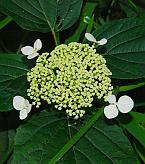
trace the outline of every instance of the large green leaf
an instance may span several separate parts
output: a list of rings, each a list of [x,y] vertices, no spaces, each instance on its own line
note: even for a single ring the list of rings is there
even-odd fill
[[[144,17],[145,15],[145,1],[143,0],[138,0],[140,1],[136,0],[128,0],[126,1],[122,0],[118,0],[118,3],[123,11],[125,12],[128,17],[140,17],[138,16]]]
[[[83,31],[85,31],[85,30],[87,26],[86,22],[85,24],[84,21],[84,17],[89,16],[87,17],[92,17],[92,16],[97,4],[92,3],[90,2],[86,2],[82,11],[79,24],[77,28],[73,33],[73,35],[72,35],[68,38],[67,39],[66,41],[65,39],[65,44],[72,42],[78,42]]]
[[[49,163],[50,161],[69,140],[73,136],[78,132],[79,128],[76,126],[68,126],[68,121],[65,117],[44,111],[43,110],[40,114],[33,116],[33,118],[18,128],[15,142],[13,160],[12,164],[19,163],[23,164],[32,163]],[[72,147],[57,163],[67,163],[90,164],[94,163],[105,164],[122,164],[130,162],[132,164],[137,164],[138,161],[127,138],[124,135],[121,129],[115,125],[107,124],[101,117],[90,129],[77,143],[77,144]]]
[[[0,131],[0,163],[3,163],[7,158],[10,154],[12,149],[14,137],[15,132],[12,128],[11,130]]]
[[[105,52],[104,56],[107,61],[107,64],[113,74],[112,78],[131,79],[141,78],[145,77],[145,28],[145,23],[144,19],[136,18],[131,18],[129,19],[124,19],[112,22],[113,23],[106,24],[99,29],[94,32],[95,37],[99,40],[99,39],[104,38],[104,37],[108,39],[108,43],[104,46],[104,50]]]
[[[4,162],[4,161],[8,160],[12,152],[14,141],[15,131],[14,128],[13,130],[14,126],[15,123],[10,122],[13,120],[11,119],[12,117],[11,113],[8,117],[5,113],[0,113],[0,164],[3,164]]]
[[[83,0],[1,0],[0,3],[0,9],[6,14],[10,16],[23,28],[28,30],[44,32],[48,32],[49,28],[51,31],[64,30],[70,27],[75,23],[78,18],[80,14],[82,4]]]
[[[139,9],[138,6],[136,6],[133,2],[128,0],[129,1],[119,0],[118,3],[123,11],[125,12],[128,17],[135,17],[139,14],[139,10],[138,12]]]
[[[145,114],[140,113],[136,112],[130,112],[129,117],[125,117],[125,118],[120,117],[119,121],[121,126],[127,131],[131,134],[131,138],[133,138],[132,141],[133,139],[133,144],[138,154],[144,163],[145,161]]]
[[[122,118],[121,116],[119,119],[120,125],[125,129],[139,141],[142,146],[144,146],[145,149],[145,114],[143,114],[135,112],[129,112],[131,113],[127,116],[129,117]]]
[[[17,95],[26,96],[26,90],[27,84],[26,75],[28,71],[27,67],[24,65],[21,59],[20,55],[12,54],[0,54],[0,94],[0,111],[7,111],[12,109],[12,101],[13,97]]]

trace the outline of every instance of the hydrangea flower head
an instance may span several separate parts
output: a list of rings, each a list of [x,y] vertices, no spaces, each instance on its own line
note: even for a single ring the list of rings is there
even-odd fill
[[[110,70],[107,68],[105,59],[100,55],[96,51],[93,46],[91,48],[88,44],[84,44],[73,42],[67,45],[63,44],[58,46],[50,53],[43,53],[37,60],[36,65],[28,74],[28,80],[30,83],[30,89],[28,89],[28,95],[33,102],[32,104],[37,106],[38,108],[41,104],[41,100],[45,100],[49,104],[53,103],[58,110],[65,110],[68,116],[72,116],[76,119],[83,116],[85,112],[84,107],[91,107],[94,97],[97,97],[99,99],[104,98],[106,101],[106,97],[112,93],[111,79],[109,77],[111,74]]]

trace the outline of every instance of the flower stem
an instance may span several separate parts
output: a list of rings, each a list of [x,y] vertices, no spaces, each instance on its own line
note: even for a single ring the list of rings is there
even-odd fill
[[[132,84],[133,85],[120,86],[118,89],[119,92],[123,92],[128,91],[135,89],[136,89],[145,85],[145,82],[140,82],[142,83]]]
[[[16,53],[19,54],[21,51],[21,47],[22,49],[23,45],[25,42],[29,34],[29,31],[24,31],[21,41],[21,42],[18,48]]]
[[[103,112],[103,108],[102,108],[98,110],[98,112],[93,115],[91,119],[87,122],[86,123],[78,132],[78,133],[73,136],[67,143],[67,145],[66,143],[55,156],[50,160],[48,164],[56,164],[68,151],[69,150],[75,145],[73,144],[76,144],[80,139],[92,126],[99,118],[102,114]]]
[[[52,31],[53,39],[54,37],[55,44],[57,47],[60,43],[59,34],[59,32],[56,32]]]
[[[2,29],[3,28],[13,20],[11,17],[7,16],[4,20],[0,21],[0,29]]]
[[[137,10],[137,6],[135,4],[132,0],[128,0],[128,1],[134,8],[135,9]]]
[[[145,102],[139,102],[141,103],[137,103],[136,102],[135,107],[141,107],[145,106]]]

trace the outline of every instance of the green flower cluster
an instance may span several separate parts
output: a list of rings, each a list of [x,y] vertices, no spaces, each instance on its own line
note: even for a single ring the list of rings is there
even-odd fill
[[[84,107],[91,107],[94,96],[97,96],[98,99],[104,98],[105,101],[106,97],[112,93],[111,79],[109,77],[111,74],[110,70],[106,66],[106,62],[104,58],[100,55],[96,53],[94,46],[90,47],[88,44],[84,44],[73,42],[67,45],[63,44],[58,46],[50,53],[43,53],[37,60],[36,65],[28,74],[28,80],[30,83],[30,89],[28,89],[28,95],[33,101],[32,105],[36,105],[37,109],[41,104],[41,99],[46,100],[48,104],[54,103],[56,108],[59,110],[65,109],[68,116],[72,116],[76,119],[83,116],[85,112]]]

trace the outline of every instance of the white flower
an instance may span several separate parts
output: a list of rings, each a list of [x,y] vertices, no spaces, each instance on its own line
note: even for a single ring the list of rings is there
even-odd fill
[[[36,51],[39,51],[42,47],[42,43],[40,39],[38,39],[34,42],[34,46],[33,47],[29,46],[22,47],[21,50],[23,54],[27,56],[28,59],[32,59],[39,55],[40,54]]]
[[[126,95],[120,97],[118,101],[119,102],[116,102],[116,98],[115,95],[110,95],[107,97],[107,101],[111,104],[107,106],[104,109],[104,113],[107,118],[110,119],[117,117],[119,113],[119,111],[122,113],[127,113],[131,111],[134,106],[134,103],[132,99],[130,99],[132,98]]]
[[[28,114],[31,110],[32,106],[27,99],[22,98],[24,97],[19,96],[15,96],[13,99],[13,106],[15,109],[20,111],[20,112],[19,116],[21,120],[25,119],[28,115]]]
[[[90,41],[98,44],[99,45],[103,45],[107,43],[107,39],[104,38],[99,41],[97,41],[93,35],[89,33],[85,33],[85,35],[86,39]]]

